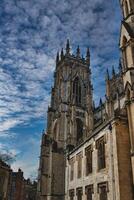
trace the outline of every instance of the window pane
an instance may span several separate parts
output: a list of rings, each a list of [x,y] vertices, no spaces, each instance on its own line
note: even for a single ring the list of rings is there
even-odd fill
[[[107,200],[107,195],[106,186],[101,186],[100,189],[100,200]]]

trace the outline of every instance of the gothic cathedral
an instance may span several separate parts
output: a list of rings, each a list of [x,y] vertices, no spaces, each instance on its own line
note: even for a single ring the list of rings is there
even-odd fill
[[[87,48],[86,58],[81,57],[79,45],[76,51],[76,55],[71,54],[69,40],[67,40],[66,49],[57,54],[56,63],[56,69],[54,75],[54,86],[51,92],[51,103],[48,109],[48,113],[47,130],[42,136],[41,152],[40,159],[38,185],[38,192],[37,199],[40,200],[134,200],[134,0],[120,0],[121,7],[123,12],[123,20],[121,25],[120,42],[121,57],[119,67],[119,72],[117,73],[112,68],[112,76],[110,76],[108,70],[106,76],[106,97],[103,103],[101,99],[99,106],[95,108],[93,101],[93,89],[91,81],[90,54],[89,48]]]

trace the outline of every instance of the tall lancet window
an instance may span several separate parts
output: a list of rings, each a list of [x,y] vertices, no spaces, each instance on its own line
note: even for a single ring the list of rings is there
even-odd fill
[[[82,142],[83,140],[83,123],[81,119],[77,118],[76,120],[77,130],[77,142]]]
[[[129,2],[125,1],[125,16],[126,18],[129,14],[129,10],[128,3]]]
[[[123,46],[122,50],[123,62],[123,67],[124,71],[128,68],[127,55],[127,39],[124,35],[123,39],[123,43],[122,46]]]
[[[80,105],[81,103],[81,86],[80,81],[78,77],[76,77],[73,83],[73,95],[76,105]]]

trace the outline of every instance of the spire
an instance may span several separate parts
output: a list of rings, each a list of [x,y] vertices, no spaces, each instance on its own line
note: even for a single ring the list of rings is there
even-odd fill
[[[89,58],[90,58],[90,51],[88,46],[87,51],[86,57]]]
[[[59,61],[59,52],[57,52],[56,63],[60,62]]]
[[[122,64],[121,59],[120,57],[119,64],[119,71],[121,75],[122,72]]]
[[[112,72],[113,78],[115,75],[115,69],[113,65],[112,67]]]
[[[89,66],[90,64],[90,51],[88,46],[86,56],[86,62]]]
[[[107,69],[106,76],[106,80],[110,80],[110,77],[108,67]]]
[[[64,52],[62,47],[61,54],[61,60],[62,60],[64,56]]]
[[[66,50],[66,54],[70,54],[70,44],[69,39],[67,39]]]
[[[80,49],[78,44],[77,51],[77,57],[81,58],[80,57]]]
[[[103,102],[102,104],[102,99],[100,97],[100,100],[99,105],[102,106]]]
[[[95,101],[93,101],[93,111],[95,108]]]

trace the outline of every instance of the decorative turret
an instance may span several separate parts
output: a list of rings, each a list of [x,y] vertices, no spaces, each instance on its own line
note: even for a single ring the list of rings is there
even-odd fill
[[[134,15],[134,1],[132,0],[120,0],[121,7],[123,12],[123,16],[126,21],[128,17],[131,17],[131,15]]]
[[[59,61],[59,52],[57,52],[56,63],[57,65]]]
[[[103,102],[102,104],[102,99],[100,97],[100,100],[99,105],[102,106]]]
[[[115,77],[115,75],[116,75],[114,66],[112,66],[112,76]]]
[[[107,68],[106,77],[106,81],[109,80],[110,80],[109,70]]]
[[[88,46],[86,56],[86,62],[89,66],[90,64],[90,51]]]
[[[93,99],[93,110],[95,110],[95,101]]]
[[[62,47],[61,53],[60,57],[61,55],[61,61],[64,57],[64,52]]]
[[[120,58],[119,63],[119,71],[121,75],[122,73],[122,63]]]
[[[78,45],[77,50],[77,57],[80,58],[80,49]]]
[[[67,39],[66,50],[66,54],[69,55],[70,53],[70,44],[69,39]]]

